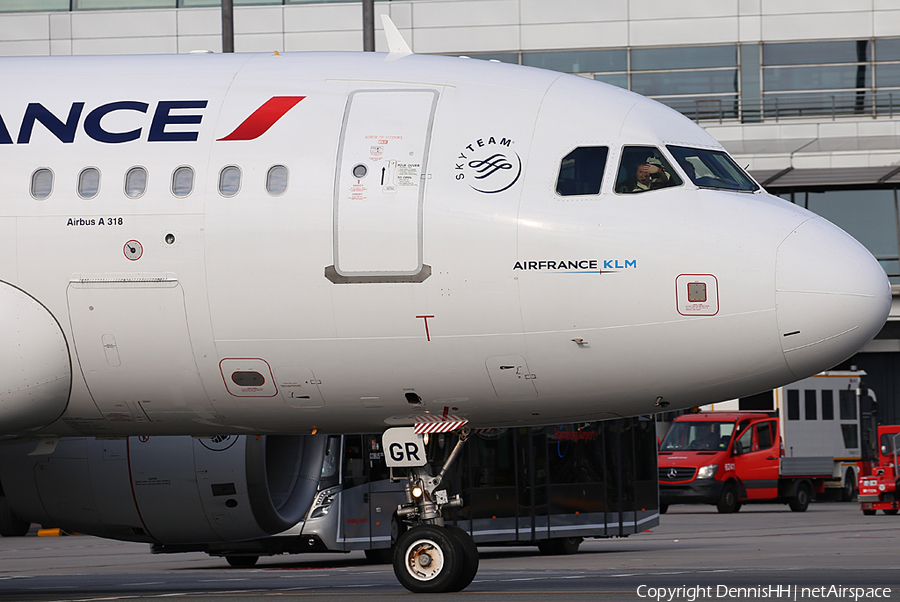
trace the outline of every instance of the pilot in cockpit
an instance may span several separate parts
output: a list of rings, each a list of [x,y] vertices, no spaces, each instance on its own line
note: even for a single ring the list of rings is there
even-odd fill
[[[663,167],[661,162],[656,157],[648,157],[645,161],[637,166],[634,185],[631,192],[641,192],[665,187],[669,185],[671,179],[670,175]]]
[[[624,146],[615,189],[618,194],[632,194],[681,185],[682,181],[670,166],[668,162],[656,148],[648,146]]]

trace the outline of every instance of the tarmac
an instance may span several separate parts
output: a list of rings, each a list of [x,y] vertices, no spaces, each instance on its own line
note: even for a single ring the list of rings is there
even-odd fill
[[[574,556],[543,556],[533,547],[481,547],[479,573],[465,592],[439,595],[441,600],[481,600],[495,602],[498,597],[519,600],[656,600],[695,602],[699,600],[873,600],[900,599],[900,516],[863,516],[857,503],[816,502],[804,513],[791,512],[786,505],[746,505],[736,514],[721,515],[711,506],[671,506],[657,528],[624,539],[586,540]],[[36,528],[25,538],[0,538],[0,600],[78,601],[159,600],[268,600],[274,597],[310,600],[363,599],[369,602],[416,596],[399,585],[390,566],[368,564],[362,552],[268,557],[249,569],[230,568],[224,560],[199,553],[152,555],[148,545],[104,540],[88,536],[36,537]]]

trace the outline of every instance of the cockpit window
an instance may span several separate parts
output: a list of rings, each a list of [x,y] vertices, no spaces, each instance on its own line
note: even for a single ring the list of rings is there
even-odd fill
[[[622,157],[616,183],[616,192],[622,194],[642,193],[647,191],[681,185],[682,181],[659,150],[655,147],[637,146],[625,146],[622,152]]]
[[[726,152],[675,146],[667,147],[677,161],[697,187],[752,192],[760,189],[731,158]]]
[[[604,170],[608,153],[608,147],[578,147],[563,158],[561,164],[555,192],[562,196],[595,195],[599,194]]]

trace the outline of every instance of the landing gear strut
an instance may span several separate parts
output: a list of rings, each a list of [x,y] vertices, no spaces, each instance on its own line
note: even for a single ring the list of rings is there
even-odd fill
[[[460,592],[471,583],[478,571],[478,554],[476,545],[470,535],[458,527],[444,524],[442,509],[462,506],[460,495],[449,498],[446,491],[438,488],[442,483],[448,469],[457,459],[468,437],[469,429],[464,427],[460,432],[460,438],[438,475],[432,476],[430,468],[426,463],[422,435],[415,435],[412,429],[393,428],[385,433],[384,445],[389,466],[404,469],[407,502],[397,508],[397,518],[407,527],[398,538],[394,548],[393,565],[395,574],[402,585],[414,593]]]

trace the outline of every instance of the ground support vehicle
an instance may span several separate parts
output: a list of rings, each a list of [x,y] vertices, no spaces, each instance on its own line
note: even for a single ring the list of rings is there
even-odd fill
[[[878,453],[871,465],[865,468],[859,479],[859,494],[858,498],[863,514],[868,515],[874,515],[879,510],[888,515],[896,515],[900,509],[900,487],[898,483],[900,476],[898,472],[898,445],[900,445],[900,425],[878,426]]]
[[[793,511],[805,511],[814,495],[821,495],[831,488],[845,500],[851,498],[859,469],[860,447],[859,372],[827,372],[756,397],[727,404],[716,404],[713,410],[679,416],[674,420],[660,446],[659,469],[661,512],[674,503],[713,503],[721,513],[736,512],[746,502],[787,502]]]
[[[655,527],[659,520],[656,472],[656,439],[653,421],[647,418],[630,418],[598,422],[472,432],[460,458],[446,478],[448,499],[459,493],[464,505],[445,511],[444,523],[466,531],[478,545],[536,545],[545,554],[574,553],[584,538],[626,537]],[[249,541],[198,545],[153,545],[154,553],[201,551],[226,558],[233,566],[252,566],[260,556],[288,553],[365,551],[371,561],[391,562],[392,546],[403,532],[403,522],[397,520],[397,507],[407,501],[403,483],[392,482],[385,461],[380,434],[331,436],[318,492],[305,520],[281,535]],[[456,434],[431,435],[427,448],[429,464],[443,465],[457,441]]]

